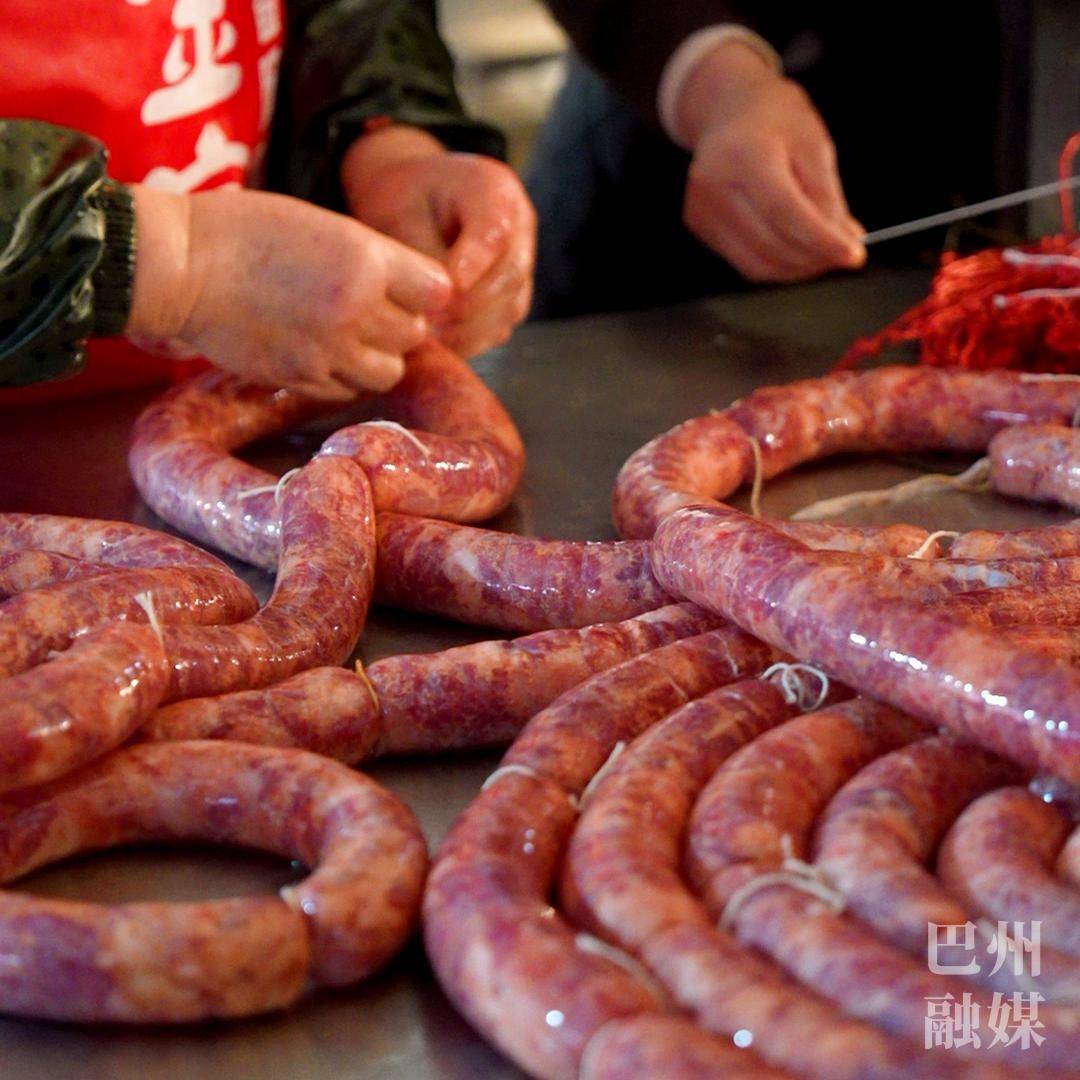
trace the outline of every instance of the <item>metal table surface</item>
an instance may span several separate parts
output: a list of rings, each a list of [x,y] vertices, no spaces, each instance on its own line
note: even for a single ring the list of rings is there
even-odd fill
[[[482,357],[476,367],[516,417],[530,454],[522,488],[495,526],[529,534],[571,538],[610,538],[609,493],[619,465],[638,445],[682,419],[728,403],[757,387],[824,372],[851,338],[879,327],[925,293],[927,270],[873,272],[778,290],[761,290],[667,309],[525,326],[507,347]],[[75,1076],[103,1080],[261,1077],[274,1080],[375,1077],[408,1080],[512,1077],[520,1074],[460,1020],[435,983],[416,940],[383,974],[359,988],[318,994],[287,1013],[246,1021],[173,1028],[81,1027],[0,1019],[0,1078],[26,1080]],[[136,495],[124,463],[129,426],[148,395],[126,394],[62,406],[0,413],[0,508],[130,520],[162,527]],[[143,849],[97,854],[41,871],[17,886],[28,891],[97,900],[200,899],[276,889],[296,873],[287,863],[252,853],[204,849]],[[369,772],[410,803],[434,846],[498,760],[494,751],[427,760],[376,763]],[[769,483],[764,498],[765,511],[782,514],[819,497],[897,482],[930,463],[958,468],[960,462],[865,460],[824,462]],[[1064,519],[1064,514],[981,495],[956,495],[913,502],[897,511],[855,514],[849,520],[905,520],[935,528],[1009,527]],[[374,611],[358,652],[368,661],[390,653],[430,651],[492,635],[400,612]],[[304,461],[310,438],[255,449],[251,459],[281,468]],[[269,577],[243,570],[263,597],[269,593]]]

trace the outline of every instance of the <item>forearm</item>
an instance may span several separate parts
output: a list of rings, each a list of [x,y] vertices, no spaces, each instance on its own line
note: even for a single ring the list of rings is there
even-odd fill
[[[188,281],[190,260],[189,249],[191,202],[189,197],[150,189],[134,184],[133,189],[137,233],[139,240],[136,255],[132,305],[126,328],[128,333],[161,339],[178,336],[190,307]]]

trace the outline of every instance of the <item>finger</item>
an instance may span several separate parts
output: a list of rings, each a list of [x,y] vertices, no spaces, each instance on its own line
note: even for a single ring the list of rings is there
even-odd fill
[[[391,245],[388,261],[388,273],[387,294],[392,301],[411,314],[432,315],[443,308],[449,300],[453,287],[446,270],[436,261],[399,243],[388,241]]]
[[[334,361],[332,373],[337,380],[349,387],[353,393],[363,390],[382,392],[388,391],[401,379],[405,371],[405,361],[401,355],[362,346],[341,353]]]
[[[855,237],[861,236],[858,224],[851,215],[840,178],[834,144],[824,131],[809,131],[801,143],[793,148],[791,162],[796,178],[811,201],[832,221],[844,228]]]
[[[353,400],[356,396],[356,389],[329,375],[326,379],[318,381],[301,381],[290,384],[289,388],[309,398],[316,400],[334,402],[345,402]]]
[[[864,256],[861,246],[846,229],[831,221],[802,189],[787,158],[778,154],[772,154],[760,160],[761,172],[755,184],[740,182],[740,189],[760,216],[781,239],[802,249],[810,255],[822,258],[831,266],[859,266]]]
[[[468,359],[495,346],[503,344],[508,340],[528,309],[530,290],[526,287],[519,294],[504,297],[498,304],[476,307],[458,319],[449,320],[439,330],[439,339]]]
[[[784,241],[771,229],[741,191],[731,190],[714,197],[700,192],[686,204],[687,226],[751,281],[793,281],[815,276],[827,268],[822,259]]]
[[[385,222],[382,231],[409,247],[445,265],[448,249],[441,233],[435,212],[426,201],[423,205],[411,212],[391,222]]]
[[[464,211],[459,235],[450,248],[446,260],[446,265],[457,289],[461,292],[469,292],[484,277],[504,254],[508,245],[513,227],[512,218],[505,211],[474,205]]]
[[[421,343],[428,335],[430,328],[428,320],[424,316],[410,314],[394,304],[388,302],[381,305],[373,312],[363,312],[356,320],[356,337],[360,347],[369,347],[382,352],[400,355],[410,351]]]

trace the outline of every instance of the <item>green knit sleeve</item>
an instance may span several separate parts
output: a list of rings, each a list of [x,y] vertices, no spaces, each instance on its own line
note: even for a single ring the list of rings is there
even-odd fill
[[[102,143],[82,133],[35,120],[0,119],[0,386],[19,386],[74,374],[83,368],[87,338],[120,333],[130,312],[134,267],[135,233],[131,192],[106,176],[107,155]]]

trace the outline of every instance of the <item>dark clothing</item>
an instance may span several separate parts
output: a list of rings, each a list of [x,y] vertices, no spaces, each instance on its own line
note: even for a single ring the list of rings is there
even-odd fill
[[[282,65],[268,165],[267,186],[339,210],[343,204],[337,170],[348,146],[363,132],[365,122],[380,115],[430,132],[452,149],[503,157],[506,145],[499,131],[467,117],[454,88],[452,61],[438,33],[435,0],[288,0],[287,39]]]
[[[853,5],[744,5],[756,17],[748,23],[784,56],[786,72],[803,85],[821,113],[837,145],[840,172],[853,214],[870,230],[1025,186],[1026,72],[1029,25],[1027,4],[979,0],[954,5],[917,0],[892,9]],[[541,221],[534,318],[654,305],[719,291],[740,284],[733,270],[696,240],[681,223],[682,206],[689,155],[677,149],[656,125],[654,104],[659,73],[677,42],[695,29],[738,16],[727,4],[644,5],[610,2],[550,5],[606,80],[576,59],[529,166],[527,184]],[[873,257],[908,261],[918,253],[940,249],[944,236],[939,230],[876,249]],[[657,63],[636,65],[637,49],[625,44],[636,36],[657,49]],[[605,37],[604,22],[619,22],[617,38]],[[679,34],[658,28],[671,16]]]

